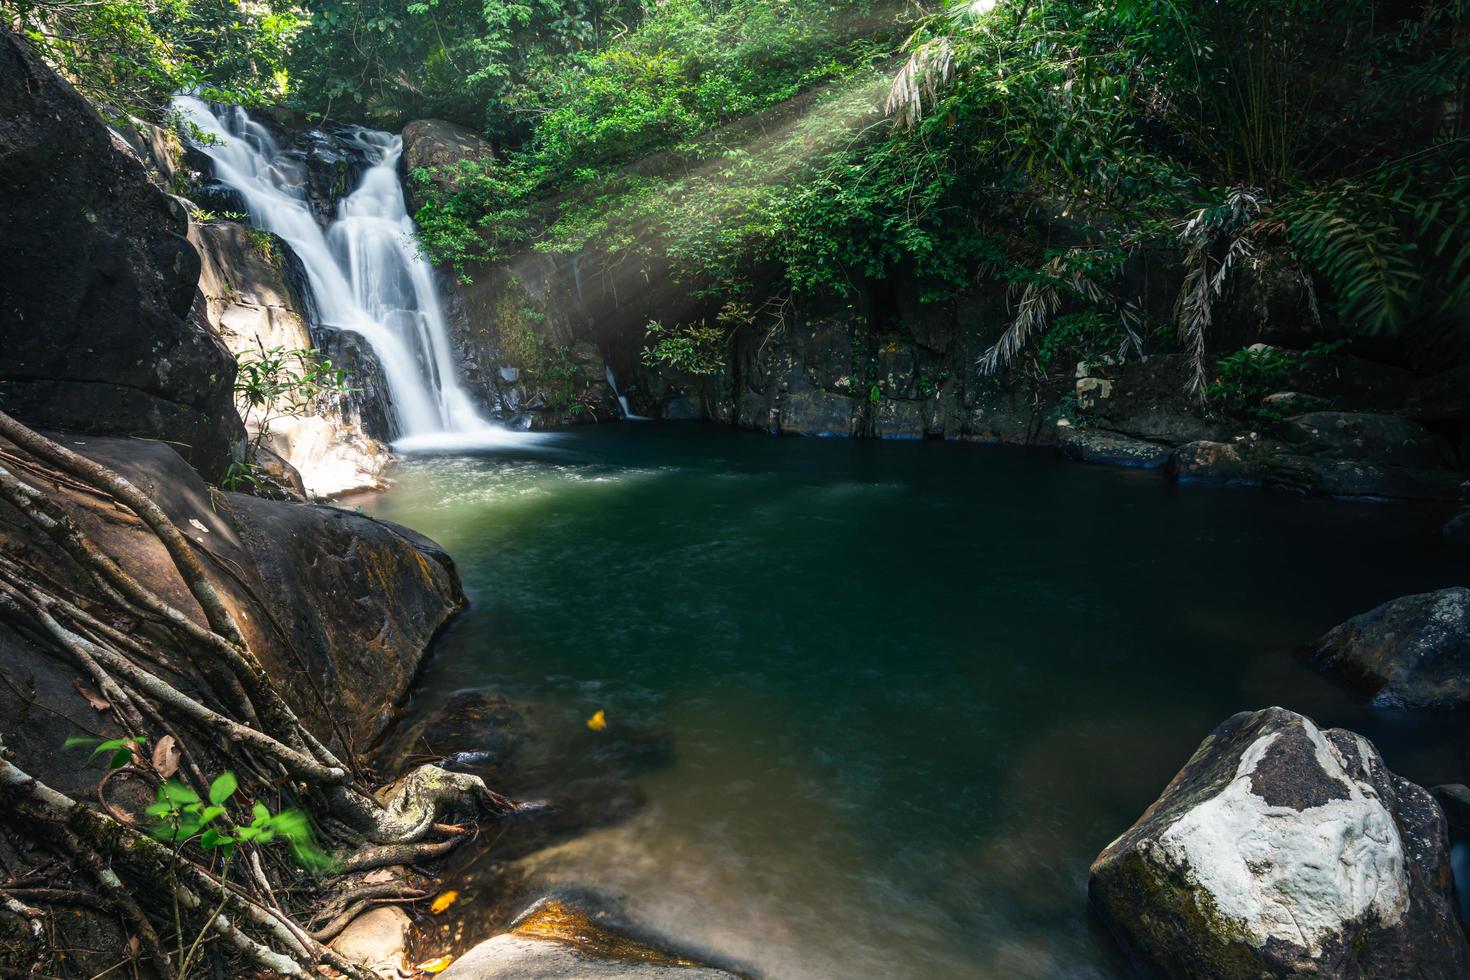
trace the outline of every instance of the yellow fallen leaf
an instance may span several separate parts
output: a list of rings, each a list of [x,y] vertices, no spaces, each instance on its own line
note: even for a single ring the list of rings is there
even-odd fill
[[[599,709],[587,720],[586,724],[588,728],[594,731],[601,731],[605,729],[607,724],[604,710]]]
[[[453,961],[453,956],[445,955],[416,965],[416,969],[420,971],[432,974],[436,974],[441,972],[447,968]]]
[[[434,914],[439,914],[443,912],[453,905],[457,901],[458,893],[456,890],[449,890],[440,894],[431,904],[431,912]]]

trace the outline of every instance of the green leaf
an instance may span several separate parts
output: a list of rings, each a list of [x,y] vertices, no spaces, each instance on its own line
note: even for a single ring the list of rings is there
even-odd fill
[[[100,739],[78,736],[71,736],[66,739],[62,746],[64,750],[95,745],[99,743]]]
[[[181,807],[190,804],[196,804],[200,801],[198,795],[182,783],[176,780],[170,780],[161,787],[160,792],[166,800],[177,807]]]
[[[226,771],[213,781],[209,789],[209,798],[211,803],[218,805],[225,803],[236,791],[238,787],[238,782],[232,772]]]
[[[253,813],[254,821],[259,824],[269,820],[271,816],[269,809],[263,804],[257,801],[253,806]]]
[[[203,825],[210,823],[226,812],[225,808],[220,806],[211,806],[203,809],[199,817],[200,824]]]
[[[109,764],[111,769],[119,769],[128,764],[132,758],[132,752],[130,748],[120,748],[111,758]]]

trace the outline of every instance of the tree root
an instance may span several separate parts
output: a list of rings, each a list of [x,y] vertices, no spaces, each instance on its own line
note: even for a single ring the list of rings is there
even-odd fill
[[[258,799],[299,800],[342,853],[336,870],[346,872],[425,861],[442,855],[474,834],[473,822],[540,808],[495,794],[480,778],[428,765],[409,771],[382,800],[357,783],[361,772],[349,751],[346,765],[304,726],[277,691],[189,539],[150,498],[120,475],[49,440],[0,411],[0,434],[40,462],[35,464],[4,453],[3,458],[58,485],[88,491],[131,510],[162,545],[203,615],[203,622],[159,597],[93,542],[60,503],[0,465],[0,505],[14,508],[36,532],[28,537],[44,560],[0,554],[0,615],[40,641],[53,656],[77,667],[101,693],[121,729],[134,738],[171,736],[179,750],[180,773],[201,793],[207,788],[205,756],[214,748],[242,775]],[[71,902],[116,910],[164,980],[172,980],[212,934],[263,971],[303,978],[325,965],[354,980],[370,980],[371,975],[323,945],[371,904],[423,897],[394,884],[387,892],[360,888],[336,899],[332,921],[312,934],[279,905],[281,870],[268,868],[255,844],[238,845],[246,855],[231,881],[227,864],[218,876],[205,867],[192,844],[168,847],[133,828],[129,815],[109,806],[94,810],[36,780],[9,762],[0,743],[0,821],[24,825],[95,882],[96,893],[71,889],[0,889],[0,911],[19,916],[31,936],[44,943],[44,913],[27,902]],[[169,930],[200,937],[177,965],[136,899],[135,890],[177,902],[178,917]],[[170,681],[181,673],[177,664],[193,667],[206,686],[187,694]],[[185,734],[203,743],[205,755],[190,750]],[[147,774],[149,758],[136,763]]]

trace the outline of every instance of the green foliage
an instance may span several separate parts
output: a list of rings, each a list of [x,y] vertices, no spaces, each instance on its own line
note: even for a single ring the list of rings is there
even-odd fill
[[[306,412],[319,397],[350,392],[345,369],[337,367],[317,349],[266,348],[258,342],[256,350],[248,350],[237,355],[237,373],[234,389],[236,403],[242,415],[255,423],[256,431],[247,450],[246,459],[232,464],[221,483],[226,489],[259,488],[263,483],[251,464],[269,436],[272,423],[281,418]],[[272,249],[264,254],[274,262],[273,238],[260,232],[258,248]],[[257,242],[257,236],[251,235],[252,244]]]
[[[641,359],[648,366],[665,365],[679,371],[696,375],[714,375],[722,372],[726,361],[725,356],[729,338],[728,332],[723,326],[700,323],[684,326],[667,327],[656,321],[650,321],[646,326],[646,339],[651,342],[643,348]]]
[[[210,3],[199,0],[0,0],[0,17],[100,109],[118,121],[130,115],[163,121],[169,96],[182,89],[197,89],[210,97],[238,103],[255,103],[279,98],[285,87],[284,57],[303,22],[296,6],[277,0],[246,4]]]
[[[1342,341],[1314,345],[1303,352],[1262,345],[1241,349],[1216,361],[1217,376],[1207,389],[1208,397],[1227,411],[1261,424],[1278,421],[1286,415],[1328,407],[1327,401],[1313,396],[1300,396],[1294,400],[1289,412],[1265,403],[1265,399],[1273,393],[1281,392],[1305,360],[1334,352],[1342,346]]]
[[[100,755],[111,753],[108,762],[110,769],[118,769],[129,764],[139,749],[148,740],[146,735],[106,740],[78,736],[68,737],[63,744],[63,749],[92,746],[89,761]]]
[[[217,851],[228,859],[240,843],[263,845],[279,839],[287,843],[299,865],[310,870],[324,870],[332,867],[331,859],[316,843],[308,818],[301,810],[290,809],[274,812],[258,801],[252,805],[249,823],[236,822],[230,815],[230,802],[238,791],[238,781],[232,772],[225,771],[211,783],[204,799],[180,781],[171,778],[158,788],[156,800],[144,813],[154,821],[149,831],[154,838],[179,847],[192,842],[205,851]]]

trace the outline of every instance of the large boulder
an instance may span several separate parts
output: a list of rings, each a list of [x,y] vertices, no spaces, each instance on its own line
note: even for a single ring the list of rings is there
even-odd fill
[[[417,169],[449,168],[462,161],[493,163],[494,151],[490,144],[473,131],[454,123],[439,119],[421,119],[408,122],[402,131],[403,147],[402,163],[405,171],[411,173]],[[423,197],[413,180],[405,181],[405,190],[411,214],[423,204]],[[441,190],[452,191],[456,186],[453,175],[441,171],[428,176],[431,183]]]
[[[171,447],[155,441],[57,435],[68,447],[118,471],[150,496],[197,545],[211,580],[285,698],[324,741],[366,750],[386,726],[392,707],[402,699],[434,636],[464,602],[453,564],[440,548],[413,532],[338,508],[280,502],[211,490]],[[77,687],[77,670],[29,636],[0,623],[0,673],[12,683],[0,685],[0,727],[20,766],[65,792],[90,796],[99,774],[57,751],[68,735],[115,736],[110,716],[97,714]],[[203,615],[159,541],[130,514],[118,510],[109,500],[20,466],[18,474],[59,502],[100,548],[162,598],[203,623]],[[78,571],[40,549],[32,526],[7,505],[0,503],[0,550],[50,564],[50,574],[82,594],[90,587]],[[201,681],[184,670],[172,678],[184,691],[196,688]],[[20,452],[0,440],[0,449]]]
[[[1470,588],[1455,587],[1391,600],[1338,626],[1306,648],[1305,657],[1316,667],[1337,676],[1382,707],[1470,708]]]
[[[1124,946],[1154,972],[1171,977],[1251,978],[1300,976],[1448,978],[1470,976],[1470,949],[1455,910],[1444,815],[1428,792],[1388,771],[1374,747],[1363,737],[1340,729],[1320,730],[1310,719],[1280,707],[1236,714],[1215,730],[1137,823],[1100,853],[1089,873],[1089,896]]]
[[[30,53],[14,35],[0,27],[0,243],[0,385],[7,411],[31,423],[116,435],[140,435],[167,440],[210,479],[222,475],[244,438],[233,404],[234,359],[210,331],[195,300],[200,260],[185,236],[187,218],[182,206],[149,183],[144,166],[77,92]]]
[[[626,933],[618,924],[604,922],[602,913],[585,911],[556,899],[542,899],[520,916],[508,932],[475,946],[440,975],[447,980],[550,980],[554,978],[602,978],[606,980],[736,980],[735,975],[703,964]]]
[[[1432,433],[1417,423],[1397,416],[1352,412],[1319,411],[1286,418],[1278,427],[1278,435],[1298,453],[1330,459],[1358,460],[1404,467],[1433,469],[1444,464]]]
[[[1299,448],[1282,443],[1241,440],[1230,443],[1199,441],[1180,446],[1169,463],[1170,472],[1182,483],[1211,483],[1229,485],[1257,485],[1301,493],[1351,499],[1453,500],[1460,495],[1464,475],[1454,470],[1415,468],[1362,460],[1336,458],[1332,454],[1308,455],[1292,450]]]

